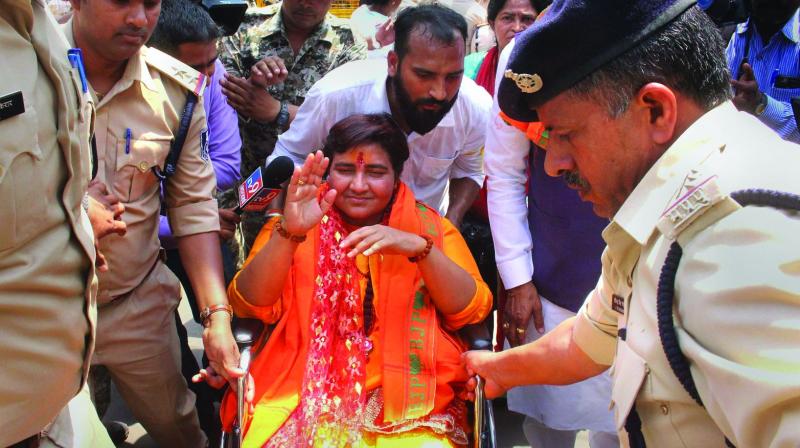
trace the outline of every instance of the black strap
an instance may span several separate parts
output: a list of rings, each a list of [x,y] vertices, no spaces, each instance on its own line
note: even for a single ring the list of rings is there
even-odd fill
[[[669,250],[663,267],[661,271],[657,292],[657,313],[659,334],[664,352],[673,372],[689,395],[701,406],[704,406],[697,390],[691,374],[689,362],[680,349],[675,329],[673,313],[674,303],[675,278],[682,254],[682,249],[677,242],[673,242]],[[743,207],[753,205],[800,211],[800,196],[794,194],[762,189],[748,189],[732,193],[731,197]],[[726,438],[726,445],[735,448],[733,444]],[[630,414],[627,419],[632,419]]]
[[[91,179],[95,179],[98,171],[98,155],[95,136],[94,133],[91,137],[91,154],[92,168]]]
[[[166,159],[164,169],[160,170],[158,167],[154,167],[153,171],[158,178],[163,182],[176,172],[177,164],[189,130],[195,106],[199,98],[192,92],[188,92],[186,102],[181,116],[178,130],[171,144],[169,153]]]
[[[628,436],[629,444],[630,448],[646,448],[646,444],[644,438],[641,427],[642,423],[637,411],[633,406],[628,415],[624,426]]]

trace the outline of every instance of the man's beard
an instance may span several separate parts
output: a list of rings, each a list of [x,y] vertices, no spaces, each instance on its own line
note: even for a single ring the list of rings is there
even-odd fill
[[[405,89],[403,80],[398,66],[397,76],[390,77],[390,82],[397,100],[400,111],[405,121],[411,130],[421,135],[426,134],[435,128],[444,117],[450,110],[458,98],[458,91],[451,101],[439,101],[432,98],[427,98],[413,102],[407,90]],[[425,105],[439,105],[439,110],[433,111],[425,110],[420,107]]]

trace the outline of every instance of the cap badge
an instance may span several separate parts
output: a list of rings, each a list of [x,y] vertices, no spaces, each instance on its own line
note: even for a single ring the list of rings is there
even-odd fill
[[[513,80],[518,88],[524,93],[534,93],[542,89],[543,85],[543,82],[541,78],[538,74],[531,74],[523,73],[519,74],[512,72],[510,69],[505,71],[504,75],[505,77]]]

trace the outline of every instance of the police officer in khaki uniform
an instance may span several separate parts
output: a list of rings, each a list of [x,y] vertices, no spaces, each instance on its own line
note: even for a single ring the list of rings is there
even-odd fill
[[[721,39],[706,15],[688,0],[557,0],[538,22],[520,35],[498,93],[501,108],[511,119],[541,123],[548,175],[559,175],[602,215],[613,219],[603,233],[607,246],[602,259],[602,277],[577,315],[537,341],[499,354],[471,352],[463,357],[468,370],[487,378],[487,393],[492,396],[520,384],[568,384],[610,369],[614,380],[611,403],[623,443],[639,447],[800,447],[800,252],[797,245],[800,226],[799,146],[786,142],[759,121],[733,107]]]
[[[97,282],[94,269],[95,249],[88,213],[96,211],[86,192],[91,175],[89,137],[94,112],[91,98],[83,87],[78,69],[70,64],[67,44],[42,0],[8,0],[0,10],[0,184],[0,360],[0,446],[79,447],[113,447],[91,404],[85,383],[94,344]],[[109,218],[110,225],[98,225],[94,234],[99,238],[112,231],[124,232],[124,226],[114,226],[114,213],[101,213],[96,216],[98,224]]]
[[[173,313],[180,299],[179,282],[159,258],[158,224],[162,204],[159,176],[166,172],[165,161],[179,128],[185,106],[192,95],[197,100],[180,153],[174,173],[164,182],[163,202],[201,310],[205,310],[203,341],[212,367],[228,378],[242,375],[238,368],[238,353],[230,331],[230,314],[223,282],[219,248],[217,204],[213,196],[216,182],[208,155],[206,125],[201,97],[205,85],[204,76],[169,56],[143,46],[156,25],[160,9],[159,0],[73,0],[74,18],[65,24],[65,35],[84,52],[88,82],[97,102],[95,134],[98,157],[97,178],[106,183],[125,205],[124,219],[129,232],[123,237],[111,236],[99,246],[108,261],[109,271],[100,275],[98,298],[98,336],[93,364],[106,365],[125,402],[155,441],[162,447],[203,447],[206,443],[194,407],[194,398],[181,374],[179,349]]]

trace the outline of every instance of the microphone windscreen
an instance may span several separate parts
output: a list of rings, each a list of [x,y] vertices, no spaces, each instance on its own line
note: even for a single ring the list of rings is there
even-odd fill
[[[290,157],[284,156],[279,156],[273,160],[270,164],[265,167],[263,174],[264,188],[279,188],[281,184],[288,180],[292,176],[294,169],[294,164]]]

